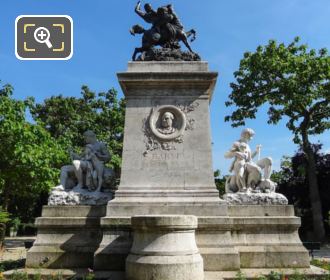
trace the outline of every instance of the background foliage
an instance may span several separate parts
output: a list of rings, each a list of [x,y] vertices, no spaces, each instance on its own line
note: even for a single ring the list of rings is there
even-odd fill
[[[106,92],[96,93],[90,90],[87,86],[82,86],[81,98],[71,97],[55,96],[45,100],[43,103],[34,105],[31,111],[33,117],[43,123],[45,128],[61,145],[67,149],[72,148],[79,150],[84,144],[83,133],[88,130],[93,130],[96,134],[99,140],[106,143],[112,156],[110,166],[115,168],[119,174],[121,163],[121,158],[124,126],[125,104],[124,99],[117,99],[117,90],[111,89]]]
[[[268,124],[276,124],[282,120],[286,122],[286,126],[294,134],[294,143],[299,144],[306,157],[305,171],[307,175],[310,199],[312,206],[313,225],[314,233],[317,239],[323,240],[325,236],[321,203],[317,178],[317,170],[316,161],[309,136],[321,134],[330,128],[330,58],[326,49],[314,50],[303,44],[299,44],[298,36],[293,42],[287,45],[278,44],[272,39],[266,46],[259,46],[254,53],[246,52],[240,63],[239,69],[234,74],[237,82],[231,83],[232,91],[226,104],[228,106],[236,106],[232,114],[226,117],[225,121],[231,121],[233,127],[245,125],[245,119],[254,119],[259,109],[264,105],[268,110]]]
[[[293,204],[295,208],[295,213],[302,218],[302,224],[299,230],[301,238],[304,240],[309,241],[313,240],[313,229],[311,204],[306,169],[306,156],[300,148],[292,158],[284,157],[281,164],[281,170],[272,174],[272,179],[278,183],[278,191],[286,196],[289,200],[289,204]],[[317,168],[317,177],[324,220],[324,226],[328,234],[330,233],[329,223],[330,201],[330,153],[321,153],[322,144],[316,144],[312,146],[315,155]]]
[[[83,144],[82,133],[89,129],[95,131],[99,139],[106,143],[113,156],[110,165],[114,167],[119,175],[120,169],[125,105],[123,100],[118,100],[116,91],[112,89],[105,93],[96,94],[90,91],[86,85],[82,87],[82,98],[57,96],[52,97],[41,104],[35,104],[34,98],[28,98],[24,100],[17,100],[13,98],[13,87],[5,84],[0,91],[0,204],[4,209],[11,213],[13,218],[18,217],[24,222],[33,222],[33,218],[40,215],[41,207],[47,200],[49,190],[58,184],[60,167],[70,163],[68,149],[72,147],[78,150]]]

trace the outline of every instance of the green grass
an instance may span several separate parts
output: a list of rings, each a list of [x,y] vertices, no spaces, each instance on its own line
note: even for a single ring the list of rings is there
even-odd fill
[[[330,273],[325,275],[319,276],[310,276],[300,273],[297,270],[295,273],[289,276],[276,272],[272,272],[268,275],[262,276],[264,275],[257,277],[259,278],[255,278],[255,280],[315,280],[330,280]],[[329,270],[329,262],[313,261],[312,264],[313,265]],[[240,270],[236,275],[236,280],[247,280],[246,276]]]
[[[330,271],[330,261],[324,261],[326,260],[322,261],[317,259],[313,259],[311,262],[311,265],[319,267],[326,270]]]
[[[330,273],[327,275],[316,277],[311,277],[297,272],[295,274],[288,276],[276,272],[272,272],[266,276],[261,276],[255,280],[309,280],[313,279],[324,280],[330,280]],[[5,280],[39,280],[43,279],[48,280],[63,280],[66,278],[59,274],[57,276],[56,274],[45,277],[41,277],[41,275],[37,273],[29,277],[26,273],[22,272],[15,272],[8,278]],[[25,264],[25,260],[10,261],[6,261],[0,262],[0,280],[4,280],[5,279],[2,272],[10,270],[21,269],[19,268],[24,268]],[[330,272],[330,262],[317,260],[315,259],[311,261],[311,265],[319,267]],[[95,276],[92,271],[88,271],[90,272],[81,280],[94,280]],[[236,280],[247,280],[246,276],[241,272],[236,273]],[[74,277],[70,280],[77,279],[77,278]]]

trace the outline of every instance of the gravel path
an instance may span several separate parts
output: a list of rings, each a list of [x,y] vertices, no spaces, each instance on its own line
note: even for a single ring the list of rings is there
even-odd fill
[[[24,246],[24,241],[30,241],[35,240],[36,237],[15,237],[11,238],[6,238],[4,243],[4,247],[3,251],[0,252],[0,262],[2,261],[13,260],[25,259],[27,250]],[[314,258],[323,260],[330,261],[330,244],[326,244],[321,247],[321,250],[317,251],[314,251]]]
[[[2,252],[1,250],[0,257],[0,262],[3,261],[14,260],[25,259],[27,250],[26,250],[24,245],[24,241],[30,241],[35,240],[35,237],[15,237],[11,238],[6,238],[4,244],[4,248]]]

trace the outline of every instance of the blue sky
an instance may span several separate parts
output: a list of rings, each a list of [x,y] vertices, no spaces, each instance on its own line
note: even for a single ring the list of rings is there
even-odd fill
[[[134,47],[140,45],[140,37],[132,37],[127,31],[134,23],[145,24],[132,12],[137,1],[127,0],[69,0],[1,0],[0,35],[0,79],[5,83],[11,83],[15,89],[15,97],[22,98],[33,95],[38,102],[52,95],[79,96],[81,85],[86,84],[93,90],[100,91],[113,87],[120,91],[115,72],[126,70],[127,62],[131,57]],[[224,174],[228,173],[229,161],[224,159],[223,154],[239,136],[241,128],[231,128],[229,123],[224,123],[224,116],[233,111],[223,105],[230,91],[229,84],[233,79],[233,73],[238,67],[240,59],[245,51],[254,51],[259,44],[266,44],[270,38],[287,44],[296,36],[300,36],[303,42],[316,49],[330,46],[330,0],[233,0],[229,1],[219,0],[188,1],[180,0],[149,0],[154,7],[171,3],[187,29],[195,28],[199,36],[192,46],[210,65],[210,69],[219,72],[219,78],[211,106],[211,120],[213,144],[213,157],[214,167],[220,169]],[[21,61],[16,58],[14,52],[14,24],[16,16],[34,14],[70,15],[74,22],[74,55],[70,61]],[[292,141],[292,136],[283,123],[273,126],[267,125],[265,111],[261,110],[256,120],[248,121],[247,126],[254,128],[257,134],[252,143],[252,148],[259,143],[263,145],[262,156],[273,156],[275,169],[279,168],[282,155],[292,155],[297,148]],[[330,131],[311,140],[324,142],[324,150],[330,151]]]

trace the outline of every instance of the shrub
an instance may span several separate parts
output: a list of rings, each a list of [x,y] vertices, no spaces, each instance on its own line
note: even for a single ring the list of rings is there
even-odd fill
[[[0,262],[0,272],[8,271],[9,270],[13,270],[17,269],[22,268],[25,266],[25,259],[21,259],[19,260],[12,261],[14,260],[12,260]]]
[[[0,248],[2,247],[3,241],[5,237],[6,226],[5,225],[9,220],[9,214],[5,211],[3,211],[0,207]]]

